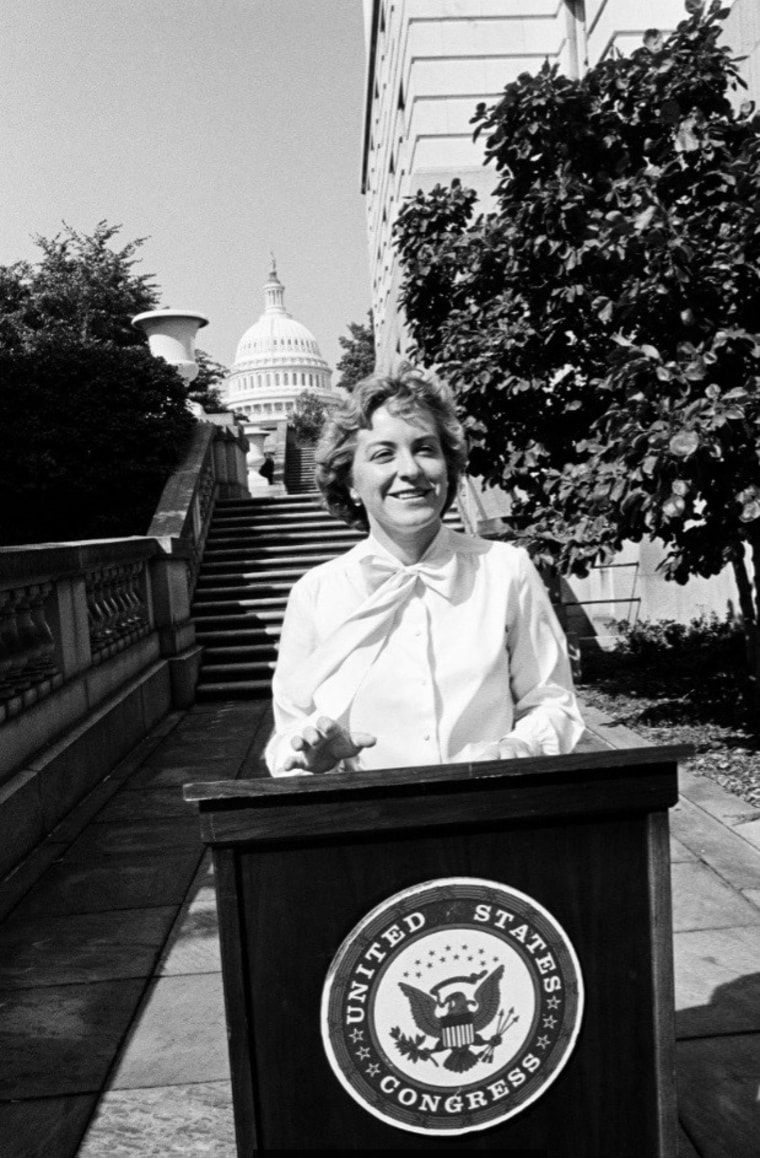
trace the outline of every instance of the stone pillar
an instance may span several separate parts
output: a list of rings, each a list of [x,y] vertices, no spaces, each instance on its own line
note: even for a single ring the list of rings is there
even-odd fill
[[[202,647],[196,644],[195,627],[190,617],[190,594],[188,582],[190,548],[173,542],[171,553],[166,552],[151,561],[150,572],[154,620],[159,636],[161,654],[169,660],[173,707],[186,708],[192,706],[201,662]]]

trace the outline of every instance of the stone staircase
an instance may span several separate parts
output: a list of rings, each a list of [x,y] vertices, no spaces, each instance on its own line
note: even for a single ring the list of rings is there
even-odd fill
[[[313,494],[315,485],[315,450],[313,446],[301,447],[292,442],[287,447],[284,478],[285,488],[289,495]]]
[[[274,498],[218,500],[204,550],[192,611],[198,641],[205,649],[196,695],[197,700],[267,698],[271,692],[271,679],[287,597],[294,582],[310,568],[344,552],[360,539],[363,533],[346,527],[322,509],[317,492]],[[463,529],[457,513],[449,512],[445,521],[456,529]]]

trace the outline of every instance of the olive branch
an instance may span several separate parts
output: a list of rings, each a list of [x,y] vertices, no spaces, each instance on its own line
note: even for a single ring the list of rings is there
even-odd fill
[[[425,1034],[410,1037],[402,1033],[399,1027],[395,1027],[390,1031],[390,1035],[393,1039],[399,1052],[413,1062],[424,1060],[432,1060],[437,1067],[438,1063],[435,1058],[433,1049],[422,1047],[425,1040]]]

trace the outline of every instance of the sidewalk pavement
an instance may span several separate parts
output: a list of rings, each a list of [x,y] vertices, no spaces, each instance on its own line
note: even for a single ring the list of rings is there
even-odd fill
[[[100,785],[0,889],[0,1037],[0,1148],[3,1158],[201,1158],[236,1158],[212,871],[199,840],[197,817],[181,798],[185,782],[261,774],[260,752],[270,724],[266,704],[218,703],[171,715]],[[671,812],[679,1086],[680,1158],[758,1158],[760,1144],[760,813],[706,779],[681,771],[681,803]]]

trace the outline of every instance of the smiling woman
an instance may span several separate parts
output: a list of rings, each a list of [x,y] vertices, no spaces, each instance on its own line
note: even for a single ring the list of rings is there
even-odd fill
[[[442,516],[453,500],[465,459],[463,434],[447,391],[407,369],[395,377],[366,379],[334,413],[317,451],[317,482],[332,513],[369,532],[365,540],[340,557],[313,569],[294,586],[285,616],[273,689],[276,730],[267,748],[267,760],[273,775],[433,764],[570,752],[583,729],[573,691],[565,641],[542,584],[524,549],[458,534],[442,524]]]
[[[384,404],[374,412],[371,429],[358,431],[349,495],[353,502],[363,506],[372,535],[405,565],[418,562],[437,532],[447,496],[448,472],[435,421],[429,412],[418,410],[408,417],[396,414]]]

